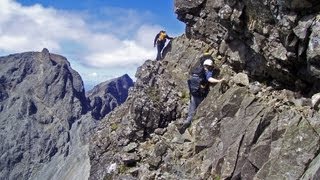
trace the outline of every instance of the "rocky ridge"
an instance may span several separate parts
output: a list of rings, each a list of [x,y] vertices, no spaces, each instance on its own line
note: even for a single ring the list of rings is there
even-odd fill
[[[67,59],[59,55],[50,53],[46,48],[41,52],[29,52],[0,57],[0,154],[0,179],[66,179],[71,180],[88,179],[90,169],[90,165],[88,153],[89,148],[88,144],[90,136],[98,122],[93,119],[91,110],[97,106],[91,107],[85,93],[82,80],[79,74],[71,68]],[[126,99],[128,88],[132,85],[132,81],[128,76],[124,76],[116,81],[110,81],[99,86],[100,88],[92,91],[91,96],[107,92],[113,95],[111,99],[117,103],[112,108],[118,105]],[[104,91],[104,87],[110,87],[111,91]],[[115,86],[111,85],[115,82]]]
[[[105,82],[101,83],[96,86],[91,90],[86,93],[86,96],[89,98],[91,110],[91,113],[94,118],[98,120],[101,119],[115,108],[121,104],[127,99],[128,95],[129,88],[133,86],[133,81],[127,74],[123,75],[123,76],[109,80]]]
[[[89,153],[91,166],[89,179],[316,179],[320,178],[319,169],[319,109],[318,58],[320,53],[316,40],[319,36],[318,29],[319,3],[315,1],[222,1],[205,0],[193,1],[175,0],[175,9],[179,19],[186,23],[186,34],[173,40],[166,50],[166,58],[159,62],[148,60],[138,70],[136,74],[137,81],[126,102],[103,119],[91,141]],[[196,116],[191,126],[183,135],[177,131],[178,122],[185,118],[189,99],[186,81],[190,70],[204,51],[208,49],[212,52],[219,70],[215,77],[224,77],[229,80],[227,84],[218,84],[212,87],[208,96],[198,108]]]

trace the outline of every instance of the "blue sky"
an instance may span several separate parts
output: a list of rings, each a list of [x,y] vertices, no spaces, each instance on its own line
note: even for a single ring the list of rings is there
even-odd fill
[[[174,36],[182,35],[185,25],[176,19],[174,12],[173,0],[140,0],[136,1],[130,0],[42,0],[0,0],[0,55],[29,51],[41,51],[44,47],[48,48],[50,52],[60,54],[64,56],[70,61],[72,68],[78,71],[82,75],[85,85],[87,91],[94,85],[107,80],[127,73],[133,78],[137,68],[147,59],[154,59],[157,50],[153,46],[153,38],[159,30],[165,29],[169,35]]]

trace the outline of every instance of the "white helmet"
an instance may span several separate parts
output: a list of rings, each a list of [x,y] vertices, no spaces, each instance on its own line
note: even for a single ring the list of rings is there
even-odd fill
[[[203,65],[212,66],[213,66],[213,61],[210,59],[206,59],[203,64]]]

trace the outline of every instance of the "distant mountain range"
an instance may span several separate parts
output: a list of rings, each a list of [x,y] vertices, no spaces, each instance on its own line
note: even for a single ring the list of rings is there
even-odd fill
[[[105,82],[95,87],[86,98],[82,80],[80,75],[70,67],[69,62],[63,57],[59,55],[49,53],[45,48],[42,52],[29,52],[0,57],[0,139],[1,144],[0,153],[2,155],[0,159],[0,179],[57,179],[61,178],[68,179],[86,179],[85,177],[89,175],[90,164],[88,154],[87,156],[89,135],[96,125],[97,122],[92,118],[100,119],[117,106],[124,102],[128,95],[128,90],[134,84],[129,76],[125,75],[119,78]],[[91,97],[93,100],[92,107],[90,104]],[[100,104],[96,103],[100,99]],[[96,111],[100,108],[101,112]],[[76,170],[73,166],[77,166]]]

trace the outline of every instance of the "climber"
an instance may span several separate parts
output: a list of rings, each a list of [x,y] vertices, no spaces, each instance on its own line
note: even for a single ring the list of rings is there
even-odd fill
[[[170,40],[174,38],[168,36],[164,30],[161,30],[156,36],[154,40],[154,48],[157,44],[157,55],[156,60],[161,60],[163,58],[162,55],[162,51],[165,45],[166,41],[166,39],[169,39]]]
[[[188,81],[188,85],[190,93],[190,101],[187,119],[184,121],[178,129],[181,134],[183,134],[188,127],[190,126],[193,116],[195,113],[196,109],[198,106],[204,99],[207,95],[209,91],[209,87],[210,83],[214,84],[216,83],[225,82],[225,79],[223,78],[219,80],[212,77],[213,75],[213,59],[211,55],[207,53],[205,53],[200,59],[200,64],[194,68],[191,72],[191,76],[189,80]]]

